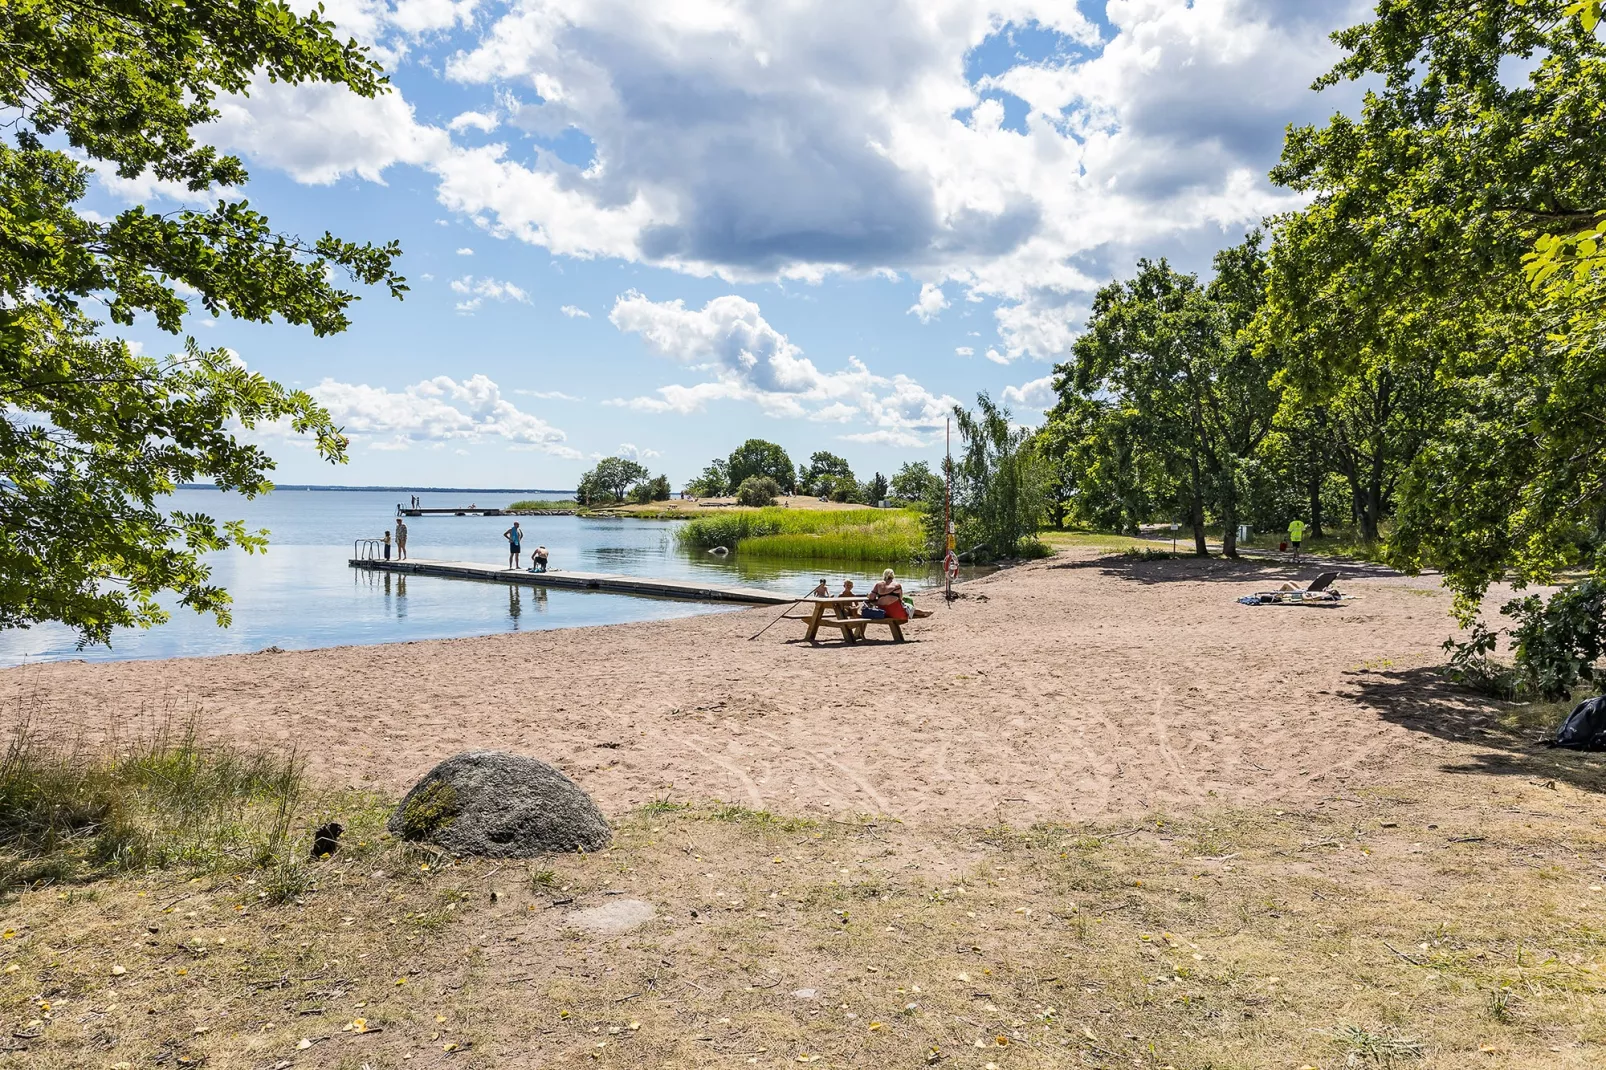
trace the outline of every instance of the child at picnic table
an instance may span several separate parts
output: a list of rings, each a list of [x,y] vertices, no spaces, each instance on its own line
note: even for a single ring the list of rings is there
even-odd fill
[[[851,598],[856,597],[856,593],[853,589],[854,585],[852,579],[844,580],[844,582],[842,590],[837,597],[842,598]]]
[[[812,597],[821,598],[829,597],[829,590],[825,579],[821,578],[817,586],[812,592]]]

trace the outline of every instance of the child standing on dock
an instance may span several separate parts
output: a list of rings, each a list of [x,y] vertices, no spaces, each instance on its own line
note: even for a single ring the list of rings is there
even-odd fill
[[[383,558],[388,562],[391,558],[391,548],[392,544],[390,531],[386,530],[383,534],[382,543],[383,541]]]
[[[509,541],[509,568],[516,569],[520,567],[522,532],[519,522],[515,521],[510,528],[504,532],[504,537]]]
[[[398,516],[395,527],[395,540],[398,560],[405,560],[407,556],[407,538],[408,530],[403,519]]]

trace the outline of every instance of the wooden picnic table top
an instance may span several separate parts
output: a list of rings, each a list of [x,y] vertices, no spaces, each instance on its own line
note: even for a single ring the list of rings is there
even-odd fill
[[[856,594],[854,595],[820,596],[809,596],[801,600],[822,605],[863,602],[866,596]]]

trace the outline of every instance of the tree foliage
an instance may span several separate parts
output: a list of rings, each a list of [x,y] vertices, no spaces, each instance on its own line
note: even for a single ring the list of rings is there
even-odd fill
[[[952,411],[964,450],[956,461],[953,512],[962,550],[983,545],[991,556],[1008,558],[1021,555],[1035,539],[1044,515],[1043,467],[1030,430],[1017,426],[1009,410],[997,405],[986,392],[978,395],[975,413],[956,405]],[[928,524],[942,525],[941,509],[928,511]]]
[[[815,495],[828,494],[840,480],[854,478],[850,465],[844,458],[826,451],[817,451],[811,455],[809,464],[800,468],[798,480],[799,493]]]
[[[385,90],[384,74],[354,42],[340,43],[319,13],[302,16],[281,3],[89,4],[67,0],[32,0],[0,6],[0,106],[7,114],[7,138],[0,141],[0,399],[0,627],[58,620],[77,628],[84,642],[108,642],[116,628],[166,620],[158,596],[173,591],[179,603],[228,623],[228,594],[211,583],[201,554],[233,545],[260,550],[263,536],[199,513],[167,513],[160,503],[179,481],[208,480],[251,496],[268,490],[272,459],[230,431],[284,419],[332,461],[342,461],[346,442],[311,398],[247,371],[226,350],[205,351],[187,339],[174,356],[147,359],[116,339],[101,337],[92,307],[120,326],[147,312],[162,330],[179,335],[193,307],[258,322],[279,318],[325,335],[344,330],[353,293],[336,284],[341,273],[360,284],[382,284],[399,297],[407,287],[391,267],[399,248],[356,244],[327,234],[310,241],[276,232],[246,201],[219,199],[211,210],[157,214],[136,206],[109,220],[79,209],[93,168],[181,183],[197,195],[239,186],[248,178],[240,161],[196,140],[195,129],[214,118],[217,95],[247,91],[253,79],[340,84],[365,97]]]
[[[727,481],[730,486],[737,488],[751,476],[763,476],[774,480],[781,492],[795,493],[797,485],[797,474],[785,449],[778,445],[761,439],[749,439],[731,453],[727,461]]]
[[[615,456],[604,458],[592,469],[582,475],[577,495],[583,504],[616,503],[624,500],[633,486],[647,483],[651,478],[650,470],[635,461]]]
[[[715,458],[698,477],[687,483],[684,489],[686,493],[696,497],[718,497],[729,493],[731,489],[728,466],[724,458]]]
[[[889,481],[889,493],[892,498],[902,502],[920,502],[931,496],[934,486],[940,498],[943,488],[942,478],[933,472],[928,462],[905,462]]]
[[[1280,348],[1262,337],[1258,315],[1264,290],[1265,264],[1257,232],[1240,245],[1217,254],[1215,279],[1207,286],[1159,261],[1139,260],[1134,278],[1107,286],[1096,295],[1086,333],[1073,345],[1073,361],[1056,368],[1061,399],[1059,424],[1052,421],[1045,442],[1059,449],[1059,458],[1085,449],[1084,462],[1104,467],[1104,490],[1116,497],[1097,509],[1127,525],[1129,508],[1148,505],[1134,498],[1135,478],[1177,493],[1176,509],[1192,529],[1197,553],[1205,554],[1207,510],[1223,523],[1225,552],[1234,555],[1245,460],[1253,455],[1272,428],[1280,397],[1274,379],[1280,363]],[[1148,465],[1133,467],[1137,445]]]

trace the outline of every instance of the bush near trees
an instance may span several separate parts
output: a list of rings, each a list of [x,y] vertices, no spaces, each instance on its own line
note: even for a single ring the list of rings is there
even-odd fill
[[[737,504],[744,506],[761,507],[774,505],[776,498],[781,494],[782,489],[776,480],[768,476],[752,475],[743,480],[736,493]]]
[[[255,79],[343,86],[364,98],[388,91],[382,69],[354,41],[340,42],[319,11],[301,15],[282,5],[91,5],[41,0],[6,6],[0,14],[0,108],[7,116],[0,154],[0,421],[0,628],[57,620],[77,629],[84,643],[106,643],[118,626],[150,626],[168,618],[157,597],[171,591],[179,603],[228,624],[230,597],[210,580],[202,555],[231,546],[260,551],[267,535],[197,512],[168,512],[159,501],[180,482],[209,481],[251,497],[270,489],[271,458],[235,432],[283,420],[332,463],[344,461],[347,441],[311,397],[249,371],[234,354],[183,338],[169,355],[145,357],[102,330],[146,314],[177,339],[193,313],[305,325],[319,337],[343,331],[354,294],[341,286],[343,278],[403,295],[406,282],[393,269],[399,246],[358,244],[327,234],[310,241],[278,232],[242,199],[227,198],[248,179],[241,161],[199,141],[220,94],[246,91]],[[220,197],[209,210],[155,214],[134,206],[109,219],[80,207],[94,169],[134,179],[147,175]]]

